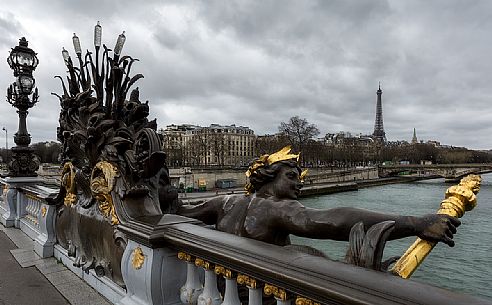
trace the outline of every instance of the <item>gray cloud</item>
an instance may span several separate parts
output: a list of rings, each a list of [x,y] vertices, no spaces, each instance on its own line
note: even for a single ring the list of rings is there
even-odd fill
[[[488,59],[492,50],[488,37],[492,27],[492,3],[485,1],[260,1],[147,1],[141,4],[130,1],[50,1],[48,6],[45,2],[7,0],[0,9],[0,53],[6,57],[20,36],[26,36],[32,46],[39,54],[40,64],[35,74],[42,101],[30,111],[28,125],[34,141],[55,139],[59,107],[57,100],[49,92],[60,92],[60,85],[52,76],[65,73],[60,54],[62,45],[71,50],[71,36],[75,31],[81,39],[83,48],[91,48],[93,26],[99,19],[103,26],[103,39],[111,48],[121,30],[126,30],[127,42],[123,51],[141,60],[134,67],[134,73],[144,73],[145,78],[138,83],[142,98],[151,101],[151,116],[156,116],[161,127],[173,123],[189,123],[207,125],[213,123],[247,125],[258,134],[275,133],[280,122],[297,114],[318,126],[322,134],[341,130],[369,134],[373,130],[377,84],[382,81],[384,124],[388,138],[410,140],[415,127],[419,138],[458,146],[491,149],[492,115],[488,108],[492,94],[492,62]],[[13,132],[17,127],[16,111],[3,101],[0,105],[0,123]],[[0,66],[0,91],[14,81],[7,64]]]

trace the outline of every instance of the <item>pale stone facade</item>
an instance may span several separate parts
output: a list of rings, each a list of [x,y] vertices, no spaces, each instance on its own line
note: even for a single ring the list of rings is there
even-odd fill
[[[255,141],[256,137],[254,133],[250,128],[241,126],[231,125],[224,126],[216,124],[212,124],[207,127],[186,124],[178,125],[173,124],[160,131],[164,138],[163,147],[168,156],[168,164],[170,167],[187,166],[246,166],[256,156],[255,151]]]

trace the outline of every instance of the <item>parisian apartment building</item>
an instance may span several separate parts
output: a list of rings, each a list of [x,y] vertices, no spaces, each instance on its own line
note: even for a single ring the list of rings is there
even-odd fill
[[[163,148],[167,155],[167,163],[169,167],[194,166],[211,166],[234,167],[247,166],[251,160],[255,158],[255,143],[256,137],[253,130],[248,127],[232,125],[223,126],[218,124],[212,124],[208,127],[186,124],[177,125],[171,124],[160,130],[163,137]]]

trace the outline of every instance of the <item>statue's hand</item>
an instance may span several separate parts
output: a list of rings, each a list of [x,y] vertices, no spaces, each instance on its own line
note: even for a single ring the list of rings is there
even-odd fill
[[[455,243],[453,240],[453,235],[457,232],[456,228],[462,223],[456,218],[451,216],[446,215],[434,214],[430,214],[419,218],[419,220],[416,229],[418,237],[425,240],[438,242],[439,241],[443,242],[453,247]]]

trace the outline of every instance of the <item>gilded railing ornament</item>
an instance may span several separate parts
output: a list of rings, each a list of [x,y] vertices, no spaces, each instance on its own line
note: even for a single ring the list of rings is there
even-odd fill
[[[119,175],[116,167],[110,163],[105,161],[102,161],[97,163],[92,172],[91,178],[91,182],[90,187],[93,195],[98,202],[99,209],[104,216],[109,219],[112,225],[119,224],[119,220],[116,213],[111,194],[116,181],[116,179]]]
[[[145,256],[141,248],[140,247],[136,247],[133,251],[132,256],[132,265],[135,270],[141,269],[143,265],[145,260]]]
[[[29,193],[25,193],[25,196],[30,199],[37,201],[39,201],[39,199],[35,194]]]
[[[320,305],[320,303],[316,302],[315,302],[312,300],[304,297],[298,296],[297,297],[295,303],[297,305]]]
[[[277,299],[282,301],[286,301],[287,299],[287,292],[283,289],[270,284],[265,284],[265,285],[263,290],[266,296],[272,295]]]
[[[448,215],[459,218],[463,216],[465,212],[473,209],[477,203],[477,199],[476,195],[480,189],[481,177],[477,175],[469,175],[461,180],[459,184],[448,188],[445,194],[445,199],[441,202],[440,209],[436,212],[439,214]],[[426,241],[418,238],[397,262],[392,270],[393,273],[403,278],[409,278],[430,252],[436,244],[435,242]]]
[[[47,208],[44,206],[42,206],[41,209],[41,214],[43,218],[45,217],[47,212]]]
[[[245,285],[249,288],[252,289],[256,289],[257,287],[257,283],[256,279],[255,279],[243,274],[238,274],[237,279],[237,283],[241,285]]]
[[[203,269],[210,270],[214,269],[214,265],[211,263],[200,258],[196,258],[195,261],[195,265],[198,267],[202,267]]]
[[[181,252],[178,252],[177,257],[178,255],[178,259],[183,260],[189,262],[191,262],[192,258],[191,255],[188,254],[184,252],[179,251]]]
[[[61,183],[62,187],[64,187],[66,191],[66,194],[64,200],[64,204],[67,206],[72,206],[77,200],[75,180],[75,169],[72,163],[67,161],[64,165],[61,176]]]
[[[231,279],[233,276],[233,274],[231,270],[226,268],[222,266],[216,265],[214,271],[217,275],[221,275],[225,277],[226,278]]]

